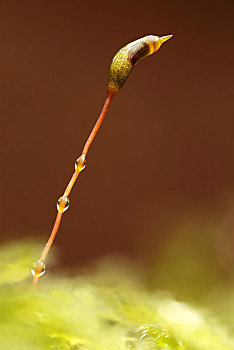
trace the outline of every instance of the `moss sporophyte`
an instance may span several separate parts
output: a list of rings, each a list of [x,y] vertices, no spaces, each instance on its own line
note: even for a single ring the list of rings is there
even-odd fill
[[[102,123],[113,98],[123,86],[127,80],[133,68],[137,62],[157,51],[163,43],[172,37],[172,35],[162,36],[162,37],[151,35],[149,35],[132,42],[120,49],[113,58],[109,70],[107,96],[102,111],[85,144],[82,153],[75,163],[75,170],[63,194],[59,199],[57,203],[57,208],[58,212],[55,221],[51,234],[43,250],[40,258],[33,266],[31,270],[33,275],[33,281],[34,285],[37,285],[40,276],[44,275],[45,269],[45,261],[51,246],[57,234],[63,214],[69,207],[69,195],[80,173],[85,167],[88,150],[92,143],[94,138]]]

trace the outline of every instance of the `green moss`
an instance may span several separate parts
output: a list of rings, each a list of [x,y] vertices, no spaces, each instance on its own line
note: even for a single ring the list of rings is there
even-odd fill
[[[147,291],[136,272],[125,263],[119,264],[111,262],[93,272],[71,277],[61,276],[56,277],[49,273],[41,278],[39,288],[32,288],[32,278],[30,272],[30,266],[38,254],[38,244],[27,242],[9,244],[0,250],[0,265],[1,269],[0,286],[0,336],[1,350],[19,350],[28,349],[32,350],[47,349],[76,350],[80,349],[109,350],[127,349],[142,350],[150,349],[193,350],[220,350],[234,349],[234,338],[231,330],[233,326],[231,314],[234,307],[234,302],[229,292],[229,301],[230,308],[225,308],[225,317],[219,317],[213,308],[195,309],[186,303],[176,301],[169,292],[155,291],[151,292]],[[218,302],[220,311],[224,310],[217,297],[213,296],[217,308]]]

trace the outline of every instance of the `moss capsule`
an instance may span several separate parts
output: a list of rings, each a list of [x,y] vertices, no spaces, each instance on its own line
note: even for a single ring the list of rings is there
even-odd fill
[[[119,50],[113,58],[109,69],[108,88],[108,95],[113,96],[120,90],[127,80],[135,64],[142,59],[150,55],[158,50],[163,43],[172,37],[171,35],[160,37],[152,35],[149,35],[144,37],[130,43]]]

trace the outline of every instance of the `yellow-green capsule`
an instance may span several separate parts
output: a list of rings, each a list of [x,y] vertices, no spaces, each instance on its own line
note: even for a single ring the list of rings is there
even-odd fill
[[[120,90],[127,80],[135,64],[142,59],[158,50],[163,43],[172,37],[171,35],[160,37],[152,35],[149,35],[130,43],[119,50],[113,58],[109,69],[108,86],[108,95],[113,96]]]

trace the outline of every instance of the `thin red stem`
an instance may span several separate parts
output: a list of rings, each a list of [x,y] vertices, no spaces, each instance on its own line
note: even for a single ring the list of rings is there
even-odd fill
[[[59,228],[63,213],[58,211],[53,228],[50,236],[49,239],[46,244],[42,252],[41,257],[41,258],[44,262],[46,258],[52,244],[57,234]]]
[[[99,117],[88,138],[86,142],[82,152],[82,156],[84,157],[84,162],[87,155],[89,148],[91,145],[103,121],[108,109],[113,96],[108,94],[106,99],[102,110]],[[41,259],[44,263],[47,256],[51,246],[57,234],[60,224],[62,218],[63,212],[59,211],[58,211],[52,231],[48,240],[42,252],[41,257]],[[64,197],[68,197],[82,169],[83,168],[79,169],[78,165],[70,180],[64,192]],[[37,285],[39,280],[40,274],[42,270],[40,270],[35,273],[33,281],[34,286],[36,286]]]
[[[92,131],[89,136],[83,149],[82,153],[85,157],[86,158],[87,153],[92,142],[103,121],[110,104],[111,101],[113,97],[112,95],[107,95],[103,108],[99,117]]]

